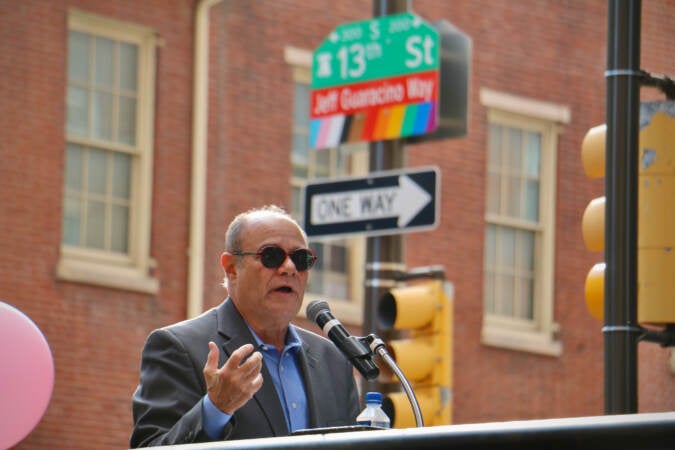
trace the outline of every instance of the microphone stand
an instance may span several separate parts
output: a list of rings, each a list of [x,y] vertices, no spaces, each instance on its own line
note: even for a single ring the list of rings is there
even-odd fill
[[[379,355],[398,378],[406,394],[412,409],[417,427],[424,427],[423,420],[420,407],[411,385],[403,373],[394,360],[389,354],[386,349],[385,343],[378,337],[374,334],[369,334],[369,335],[359,339],[369,347],[371,352]]]

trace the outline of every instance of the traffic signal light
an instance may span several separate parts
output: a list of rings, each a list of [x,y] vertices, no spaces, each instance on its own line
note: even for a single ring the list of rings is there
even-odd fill
[[[639,161],[638,214],[638,275],[638,292],[637,296],[638,322],[642,324],[675,324],[675,302],[672,297],[675,290],[675,209],[670,205],[675,196],[675,101],[641,103],[640,111]],[[603,177],[605,173],[605,124],[589,130],[582,143],[582,161],[586,174],[591,178]],[[591,201],[585,210],[582,221],[583,238],[588,249],[594,251],[604,250],[605,208],[605,198],[601,197]],[[604,310],[604,278],[605,262],[597,264],[590,270],[586,279],[585,292],[587,306],[592,316],[602,321]]]
[[[452,285],[441,279],[432,279],[412,282],[388,291],[380,298],[378,305],[378,319],[380,330],[398,330],[401,338],[387,343],[389,353],[410,383],[419,404],[425,426],[451,424],[452,354]],[[384,406],[392,421],[392,426],[396,428],[407,428],[416,426],[413,410],[404,392],[390,392],[384,396]]]
[[[585,173],[590,178],[602,178],[605,174],[605,146],[606,126],[605,124],[589,129],[582,142],[582,161]],[[592,199],[585,209],[582,219],[582,230],[583,238],[587,248],[592,251],[604,251],[605,223],[605,196]],[[585,284],[585,297],[587,307],[592,316],[602,321],[604,310],[604,285],[605,263],[601,262],[594,265],[588,273]]]
[[[675,101],[648,102],[640,104],[640,167],[638,198],[638,323],[659,325],[675,323],[675,301],[673,297],[675,290],[675,210],[672,205],[675,198]]]

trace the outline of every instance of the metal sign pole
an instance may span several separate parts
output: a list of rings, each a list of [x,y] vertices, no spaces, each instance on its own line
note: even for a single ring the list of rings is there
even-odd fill
[[[607,140],[606,147],[606,207],[605,260],[607,264],[604,299],[605,389],[605,414],[637,413],[637,346],[641,330],[637,323],[637,267],[638,169],[640,78],[640,36],[641,2],[637,0],[609,0],[608,5],[608,40],[607,44],[606,101]]]
[[[394,274],[405,269],[403,261],[403,237],[399,235],[387,235],[367,238],[363,328],[364,334],[378,333],[376,321],[377,313],[377,301],[384,293],[395,284]],[[371,172],[405,167],[405,148],[402,138],[388,141],[375,141],[370,144],[369,169]],[[410,4],[409,0],[373,0],[374,10],[372,14],[376,17],[409,11]],[[365,381],[364,391],[371,390],[377,390],[375,381]]]

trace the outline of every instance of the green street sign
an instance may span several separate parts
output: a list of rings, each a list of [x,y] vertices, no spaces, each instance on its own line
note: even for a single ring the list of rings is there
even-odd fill
[[[395,14],[371,20],[344,24],[337,27],[313,53],[312,80],[312,89],[318,89],[403,75],[439,69],[439,34],[434,28],[419,17],[411,13]]]

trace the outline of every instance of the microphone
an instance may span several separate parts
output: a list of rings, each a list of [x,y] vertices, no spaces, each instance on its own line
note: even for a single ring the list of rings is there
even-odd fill
[[[326,336],[334,343],[361,374],[368,380],[374,380],[379,374],[379,369],[373,362],[371,358],[371,353],[368,347],[360,340],[356,337],[350,335],[342,325],[331,313],[327,301],[316,300],[309,303],[306,309],[306,314],[308,319],[316,323],[323,331]]]

